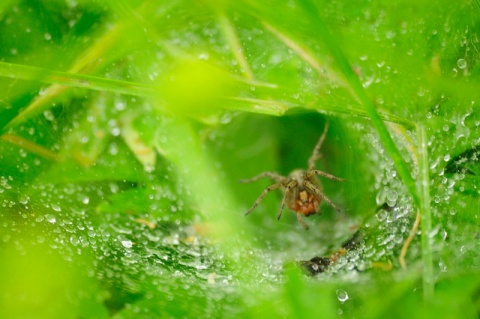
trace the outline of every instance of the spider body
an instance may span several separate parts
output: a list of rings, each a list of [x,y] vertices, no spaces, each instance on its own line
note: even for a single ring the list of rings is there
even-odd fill
[[[343,179],[329,174],[319,170],[315,169],[315,163],[320,157],[319,151],[326,136],[328,129],[328,122],[325,126],[324,131],[317,143],[308,162],[308,170],[297,169],[293,171],[286,177],[274,172],[265,172],[250,179],[241,181],[245,183],[253,182],[265,177],[272,179],[275,183],[265,189],[252,206],[246,213],[246,215],[250,214],[258,205],[269,192],[279,188],[283,188],[284,195],[283,196],[280,210],[276,219],[280,219],[285,205],[291,210],[297,214],[297,218],[304,228],[308,230],[309,226],[305,222],[302,217],[320,213],[320,205],[323,200],[339,212],[339,208],[327,197],[323,194],[323,190],[317,176],[321,176],[338,181],[346,181]]]
[[[298,169],[289,174],[287,179],[293,182],[290,191],[287,193],[286,202],[287,207],[293,211],[302,214],[307,217],[318,212],[319,212],[319,206],[322,199],[313,191],[312,186],[308,187],[307,185],[312,185],[318,189],[322,188],[316,177],[310,177],[307,175],[307,171]]]

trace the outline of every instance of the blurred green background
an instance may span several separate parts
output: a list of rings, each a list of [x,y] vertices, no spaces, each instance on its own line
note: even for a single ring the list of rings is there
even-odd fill
[[[275,1],[182,0],[164,1],[133,0],[2,0],[0,10],[0,318],[373,318],[478,318],[480,313],[479,195],[480,153],[480,64],[480,5],[478,1],[335,1],[311,0]],[[287,209],[280,220],[276,219],[282,198],[281,190],[271,192],[247,218],[245,213],[271,181],[264,179],[247,185],[239,181],[269,171],[285,175],[297,168],[307,169],[307,161],[327,122],[330,127],[316,168],[348,180],[343,183],[320,177],[324,193],[341,209],[340,213],[323,203],[320,214],[305,219],[311,229],[305,231]],[[302,265],[314,257],[330,257],[356,234],[356,243],[322,272],[310,275]]]

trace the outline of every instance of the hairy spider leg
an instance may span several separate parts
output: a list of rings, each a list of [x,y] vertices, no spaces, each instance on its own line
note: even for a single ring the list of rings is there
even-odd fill
[[[270,186],[263,190],[262,194],[260,195],[252,206],[245,214],[246,215],[250,214],[258,205],[269,192],[283,186],[283,183],[279,182]]]
[[[285,177],[278,174],[279,173],[271,172],[264,172],[260,174],[251,178],[247,179],[240,180],[241,183],[248,183],[256,181],[262,178],[267,177],[273,180],[278,183],[283,182],[284,182],[286,178]]]
[[[315,193],[318,196],[324,200],[337,211],[340,212],[341,210],[327,197],[311,182],[307,180],[305,180],[304,183],[305,187],[310,191]]]
[[[286,200],[287,197],[290,192],[291,188],[295,187],[298,183],[296,180],[293,180],[289,182],[285,187],[284,195],[282,199],[281,206],[280,210],[277,216],[277,219],[278,221],[281,217],[285,206]]]
[[[346,181],[345,179],[329,174],[319,170],[309,170],[306,175],[308,179],[309,178],[315,175],[319,175],[327,178],[333,180],[338,181],[342,181],[342,182]]]
[[[301,213],[297,213],[297,219],[304,228],[304,229],[308,230],[309,228],[308,224],[304,221],[301,215]]]
[[[314,170],[316,161],[322,156],[319,152],[322,145],[326,137],[327,132],[329,128],[329,124],[328,120],[325,124],[324,130],[315,147],[308,161],[308,164],[309,170]]]

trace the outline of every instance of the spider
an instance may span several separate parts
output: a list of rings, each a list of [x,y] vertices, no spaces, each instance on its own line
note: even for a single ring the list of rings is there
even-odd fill
[[[245,183],[253,182],[265,177],[272,179],[276,183],[264,189],[264,190],[245,215],[249,215],[260,203],[268,193],[279,188],[283,188],[284,193],[279,212],[277,216],[277,221],[281,218],[285,205],[295,213],[300,224],[308,231],[309,227],[303,219],[302,215],[307,217],[315,213],[320,214],[320,205],[323,199],[325,201],[336,210],[341,211],[322,191],[322,187],[316,175],[321,176],[337,181],[345,181],[345,179],[337,177],[319,170],[315,168],[315,163],[321,156],[319,151],[325,139],[329,126],[327,121],[323,132],[314,148],[311,156],[308,161],[308,170],[298,169],[294,170],[286,177],[274,172],[264,172],[252,178],[239,181]]]

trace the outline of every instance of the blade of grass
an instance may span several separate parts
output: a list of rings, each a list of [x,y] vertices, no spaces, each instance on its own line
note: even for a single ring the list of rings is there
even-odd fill
[[[48,70],[41,68],[23,65],[4,62],[0,62],[0,76],[31,81],[39,81],[43,83],[56,84],[62,86],[67,86],[79,88],[86,88],[93,90],[132,95],[135,96],[150,96],[154,90],[154,86],[138,83],[118,80],[73,73]]]
[[[32,153],[54,162],[60,160],[57,154],[43,147],[25,139],[20,137],[13,134],[4,134],[0,136],[0,140],[2,140],[18,146],[27,150]]]
[[[267,114],[272,115],[279,116],[285,113],[289,108],[288,104],[281,101],[260,99],[239,97],[229,97],[225,99],[235,101],[244,102],[249,104],[247,107],[248,111],[256,111],[256,113]],[[237,110],[245,110],[245,107],[239,106]]]
[[[275,28],[271,25],[264,21],[262,23],[265,28],[269,31],[288,47],[294,51],[306,62],[321,76],[327,71],[328,78],[334,81],[344,87],[348,88],[347,84],[346,84],[344,79],[336,72],[325,63],[323,63],[307,48],[299,44],[286,34],[278,29]]]
[[[395,167],[417,206],[420,207],[421,203],[417,188],[414,180],[406,163],[403,159],[385,124],[379,114],[374,104],[363,87],[359,79],[353,70],[348,60],[335,39],[322,19],[316,6],[311,0],[302,0],[299,2],[302,6],[306,16],[316,27],[319,36],[327,46],[356,97],[364,107],[385,148],[394,162]]]
[[[68,87],[87,88],[91,90],[105,91],[115,93],[128,94],[136,96],[146,96],[151,95],[154,90],[153,86],[136,83],[103,78],[85,75],[54,71],[47,70],[41,68],[3,62],[0,62],[0,76],[18,79],[42,82],[52,84],[30,103],[28,107],[8,123],[3,130],[9,129],[41,112],[45,107],[49,101],[65,91]]]
[[[232,195],[232,191],[225,183],[214,164],[212,159],[202,146],[197,133],[187,119],[179,116],[170,116],[159,113],[159,123],[155,147],[160,154],[173,163],[178,174],[188,190],[189,197],[184,200],[191,201],[194,205],[205,218],[209,226],[209,235],[213,236],[221,247],[222,252],[226,253],[226,260],[231,260],[234,264],[238,262],[238,254],[243,250],[244,244],[242,238],[253,238],[244,225],[245,220],[237,202]],[[249,263],[253,266],[258,260],[252,255]],[[248,270],[241,267],[241,271],[248,275]]]
[[[123,81],[80,74],[48,70],[41,68],[10,63],[0,62],[0,76],[25,80],[42,82],[55,85],[57,89],[51,89],[41,94],[53,94],[55,95],[69,87],[81,88],[98,91],[116,93],[142,97],[152,97],[156,89],[154,85],[150,85],[134,82]],[[274,100],[268,100],[233,96],[224,98],[228,100],[234,100],[249,103],[249,105],[244,107],[240,106],[232,109],[262,114],[268,114],[278,116],[284,114],[290,107],[301,107],[305,105],[301,104],[293,104],[289,102]],[[5,127],[10,128],[41,111],[43,109],[35,107],[35,105],[41,101],[35,101],[30,105],[34,105],[29,112],[22,113],[22,116],[18,116]],[[341,109],[322,106],[321,108],[315,107],[316,110],[339,114],[354,112],[356,116],[367,117],[364,111],[359,109],[349,109],[344,111]],[[414,126],[409,122],[402,118],[386,113],[380,113],[380,117],[384,121],[401,124],[410,127]],[[247,84],[259,87],[265,87],[274,89],[277,87],[272,84],[248,80]],[[238,81],[243,82],[244,81],[237,77],[233,78]]]
[[[11,128],[44,110],[40,105],[44,105],[47,101],[61,93],[69,87],[82,88],[97,91],[124,94],[142,97],[151,97],[155,94],[156,86],[134,82],[123,81],[98,77],[87,75],[56,71],[35,67],[3,62],[0,62],[0,76],[31,81],[38,81],[42,83],[53,84],[42,92],[41,98],[34,100],[29,107],[6,125],[5,129]],[[248,102],[255,105],[254,107],[249,106],[234,108],[232,109],[263,114],[280,115],[284,113],[288,108],[282,101],[272,101],[249,99],[244,99],[236,97],[224,97],[229,100],[239,100]],[[256,81],[248,81],[248,84],[260,87],[275,88],[275,85]],[[233,79],[243,82],[245,81],[237,76]]]
[[[231,50],[239,64],[246,79],[253,80],[254,76],[252,71],[244,54],[243,49],[241,45],[235,30],[228,18],[224,12],[218,12],[219,20],[221,26],[224,36],[227,42],[230,46]]]
[[[430,199],[430,184],[429,169],[428,150],[426,130],[423,125],[417,125],[417,133],[419,142],[419,188],[421,192],[420,200],[421,226],[421,243],[422,251],[423,273],[423,293],[425,300],[431,300],[434,293],[434,279],[433,266],[432,251],[430,235],[432,227]]]

